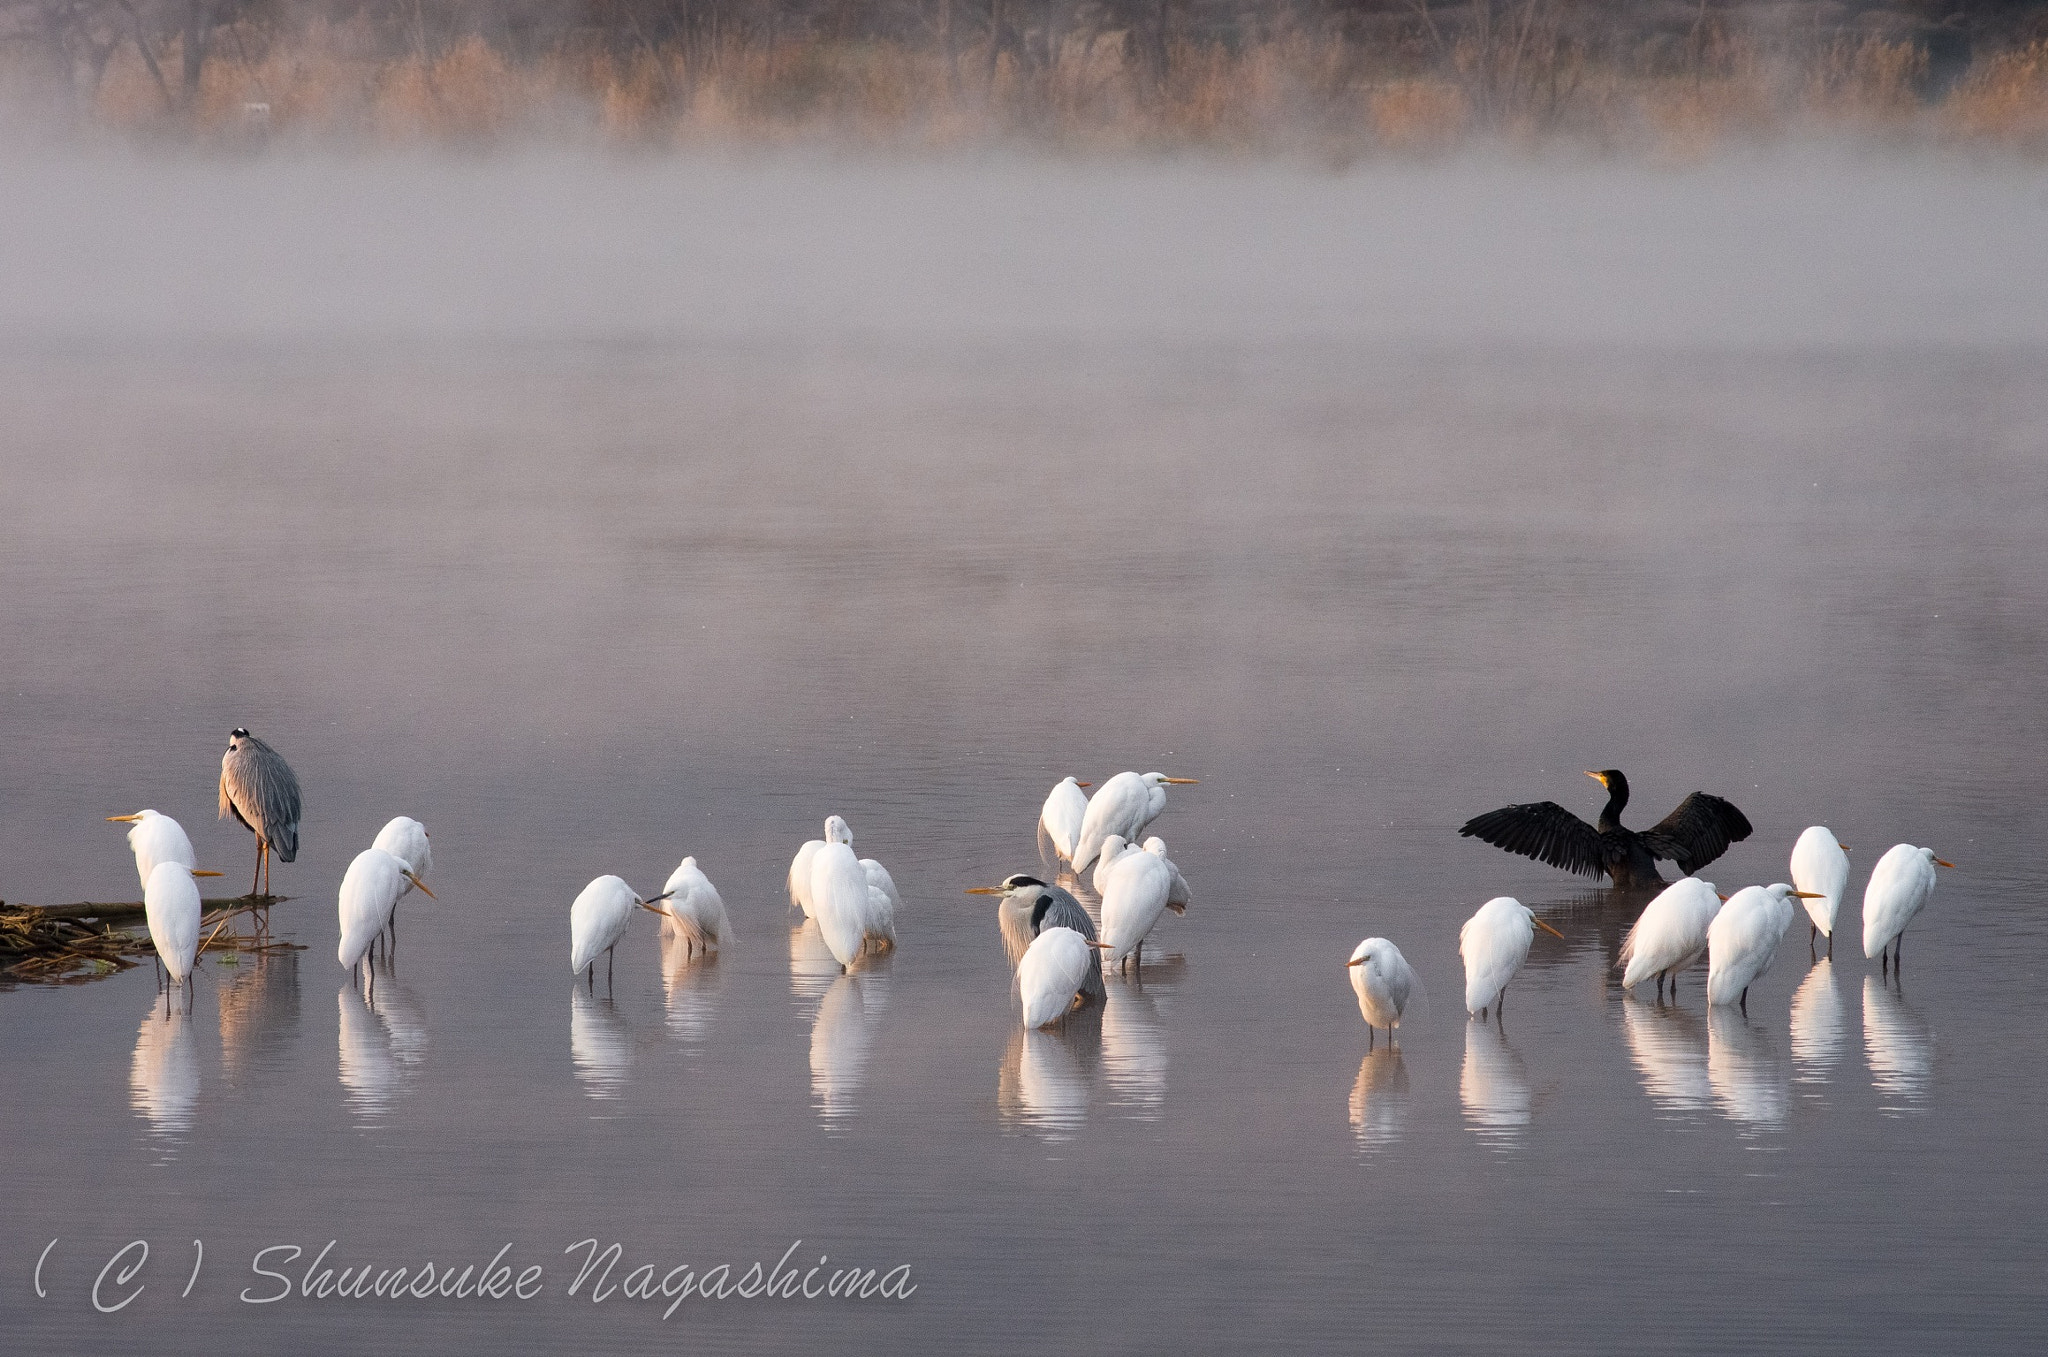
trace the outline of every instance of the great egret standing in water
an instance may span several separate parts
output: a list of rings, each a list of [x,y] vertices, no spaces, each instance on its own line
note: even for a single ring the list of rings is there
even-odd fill
[[[1898,965],[1904,931],[1929,900],[1936,883],[1936,867],[1951,867],[1955,865],[1936,857],[1932,849],[1901,843],[1888,850],[1878,861],[1867,884],[1863,904],[1865,958],[1878,958],[1891,946],[1890,959],[1881,963],[1881,973]]]
[[[130,823],[134,826],[127,832],[127,841],[134,855],[140,884],[146,888],[150,876],[158,863],[171,862],[191,867],[196,865],[196,856],[188,836],[176,820],[153,809],[145,809],[134,814],[105,817],[110,822]]]
[[[1794,915],[1793,898],[1805,898],[1806,894],[1780,882],[1768,887],[1747,886],[1730,897],[1709,928],[1709,972],[1707,995],[1709,1006],[1738,1005],[1746,1015],[1746,991],[1769,967]]]
[[[170,985],[165,988],[168,1015],[168,988],[189,982],[199,941],[198,936],[202,906],[194,876],[219,876],[217,872],[198,872],[185,863],[168,861],[157,863],[144,887],[144,903],[148,930],[157,955],[169,975]]]
[[[700,869],[694,856],[686,856],[665,883],[666,908],[650,905],[650,909],[665,916],[685,941],[686,955],[700,949],[707,951],[715,949],[731,939],[731,924],[726,907],[716,888]]]
[[[419,880],[408,863],[383,849],[373,847],[357,854],[346,871],[337,897],[340,934],[337,956],[341,965],[352,970],[387,926],[398,901],[409,887],[416,887],[433,899],[432,892]]]
[[[1177,913],[1184,913],[1186,906],[1191,903],[1191,892],[1185,879],[1177,866],[1167,855],[1167,846],[1162,838],[1154,836],[1144,840],[1143,849],[1164,861],[1169,871],[1171,882],[1168,898],[1168,907]]]
[[[1678,974],[1708,950],[1709,929],[1724,904],[1711,883],[1687,876],[1667,887],[1645,907],[1623,942],[1618,959],[1624,969],[1621,985],[1628,990],[1655,975],[1660,999],[1668,977],[1675,993]]]
[[[835,814],[826,821],[824,845],[813,854],[808,891],[812,914],[831,953],[845,969],[864,951],[872,914],[872,882],[851,848],[852,833],[844,820]]]
[[[1619,819],[1631,796],[1628,781],[1618,769],[1587,772],[1611,794],[1595,825],[1589,825],[1559,805],[1548,801],[1508,806],[1473,818],[1460,829],[1460,834],[1592,879],[1607,876],[1617,888],[1642,888],[1663,883],[1654,860],[1673,859],[1682,875],[1692,875],[1753,832],[1749,821],[1730,801],[1695,791],[1660,823],[1641,833],[1625,828]]]
[[[1360,942],[1347,963],[1351,984],[1357,996],[1361,1013],[1368,1025],[1370,1050],[1375,1028],[1384,1027],[1392,1040],[1416,983],[1415,973],[1396,945],[1384,938],[1370,937]]]
[[[1193,785],[1199,780],[1167,776],[1153,771],[1142,775],[1127,770],[1112,778],[1088,801],[1071,860],[1077,874],[1086,869],[1099,853],[1104,839],[1114,833],[1135,844],[1145,829],[1163,810],[1166,800],[1165,785]]]
[[[1104,965],[1120,965],[1133,956],[1142,966],[1142,944],[1165,911],[1171,889],[1171,876],[1164,858],[1139,850],[1124,852],[1113,865],[1102,895],[1102,940],[1107,946]]]
[[[405,864],[411,874],[401,891],[400,900],[415,887],[415,882],[424,880],[433,867],[430,836],[422,823],[413,818],[401,815],[393,818],[380,830],[372,846],[388,853]],[[396,909],[394,905],[388,925],[395,943]]]
[[[243,727],[232,730],[222,761],[219,788],[219,819],[233,817],[256,834],[258,853],[251,895],[257,894],[260,881],[262,893],[268,896],[268,858],[273,851],[286,864],[295,861],[299,845],[301,794],[297,778],[282,756]]]
[[[1537,927],[1563,938],[1562,934],[1513,897],[1497,897],[1485,903],[1460,929],[1460,952],[1467,976],[1466,1003],[1468,1014],[1483,1016],[1492,1008],[1498,1021],[1505,988],[1526,959]]]
[[[1815,934],[1829,937],[1828,955],[1832,957],[1832,936],[1850,873],[1850,866],[1846,853],[1847,845],[1839,843],[1833,832],[1824,826],[1812,826],[1802,832],[1792,852],[1790,864],[1793,885],[1800,891],[1808,893],[1802,899],[1811,924],[1810,941]]]
[[[1090,785],[1069,776],[1054,786],[1042,807],[1040,823],[1060,857],[1071,860],[1074,854],[1089,801],[1081,789]]]
[[[1110,876],[1118,859],[1130,852],[1141,851],[1139,845],[1128,841],[1120,834],[1111,834],[1104,839],[1098,850],[1090,882],[1098,896],[1105,895]]]
[[[578,894],[571,907],[572,973],[587,973],[588,985],[594,990],[594,960],[601,953],[607,956],[609,985],[613,948],[622,937],[635,907],[654,905],[667,897],[663,895],[642,901],[618,875],[605,875],[594,879]]]

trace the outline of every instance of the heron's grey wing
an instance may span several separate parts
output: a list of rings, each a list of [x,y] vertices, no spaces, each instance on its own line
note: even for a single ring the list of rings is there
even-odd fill
[[[1081,934],[1084,939],[1095,941],[1097,936],[1094,924],[1076,898],[1062,887],[1052,886],[1045,889],[1052,901],[1041,922],[1040,931],[1052,927],[1067,927]]]
[[[1473,837],[1513,853],[1530,857],[1575,874],[1598,878],[1607,872],[1600,836],[1594,827],[1552,801],[1507,806],[1473,818],[1460,829],[1461,836]]]
[[[301,814],[301,793],[296,777],[282,756],[261,740],[251,737],[248,742],[254,756],[250,762],[253,774],[251,791],[262,817],[264,835],[283,862],[294,862],[298,848],[298,833]]]
[[[1654,858],[1673,860],[1684,875],[1691,875],[1723,854],[1732,843],[1748,838],[1754,827],[1737,807],[1723,798],[1696,791],[1656,825],[1640,835]]]

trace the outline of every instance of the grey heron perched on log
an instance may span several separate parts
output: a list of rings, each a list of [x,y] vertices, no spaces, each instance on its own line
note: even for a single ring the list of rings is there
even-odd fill
[[[263,894],[268,895],[268,857],[273,850],[285,863],[294,862],[298,849],[302,799],[297,779],[287,762],[268,744],[239,727],[232,731],[222,761],[219,788],[219,818],[226,819],[231,814],[257,836],[258,855],[251,895],[257,895],[260,882]]]

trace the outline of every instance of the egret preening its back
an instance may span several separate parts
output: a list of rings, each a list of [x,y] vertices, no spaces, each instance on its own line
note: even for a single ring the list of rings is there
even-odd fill
[[[1089,801],[1081,789],[1089,785],[1069,776],[1054,786],[1042,807],[1040,823],[1060,857],[1071,860],[1074,854]]]
[[[1866,958],[1878,958],[1888,946],[1898,942],[1884,966],[1896,966],[1901,949],[1903,932],[1927,902],[1936,884],[1936,867],[1954,867],[1952,863],[1937,858],[1931,849],[1901,843],[1888,850],[1878,862],[1866,887],[1863,905],[1864,947]]]
[[[1846,890],[1850,869],[1845,845],[1838,842],[1833,832],[1824,826],[1813,826],[1804,830],[1795,844],[1790,861],[1792,883],[1800,891],[1810,894],[1802,899],[1814,933],[1829,937],[1831,957],[1832,938],[1841,900]]]
[[[1661,996],[1667,976],[1675,988],[1677,975],[1708,950],[1709,929],[1724,903],[1711,883],[1687,876],[1669,886],[1650,902],[1623,941],[1618,960],[1624,971],[1621,985],[1628,990],[1655,975]]]
[[[1171,882],[1168,898],[1168,907],[1178,914],[1185,912],[1185,908],[1191,903],[1191,892],[1185,879],[1177,866],[1167,855],[1167,846],[1162,838],[1155,836],[1144,840],[1143,850],[1156,855],[1165,862],[1170,874]]]
[[[1124,852],[1113,865],[1102,896],[1102,941],[1108,946],[1104,964],[1118,965],[1134,955],[1142,965],[1142,944],[1165,910],[1171,889],[1171,874],[1163,858],[1140,850]]]
[[[405,864],[411,876],[405,887],[405,894],[414,888],[413,881],[424,881],[432,870],[432,856],[430,836],[422,823],[413,818],[401,815],[393,818],[379,831],[372,846],[388,853]]]
[[[189,868],[196,865],[196,856],[188,836],[177,821],[152,809],[145,809],[134,814],[105,817],[110,822],[132,823],[133,827],[128,831],[127,840],[134,855],[140,884],[145,888],[155,867],[166,862],[181,864]]]
[[[1139,845],[1128,841],[1120,834],[1111,834],[1105,838],[1099,848],[1094,869],[1090,881],[1098,896],[1105,894],[1110,876],[1118,859],[1130,852],[1141,851]]]
[[[843,968],[851,965],[864,949],[873,913],[871,878],[853,853],[850,831],[843,820],[835,816],[826,821],[827,840],[813,855],[808,889],[812,914],[830,951]]]
[[[1074,929],[1063,927],[1042,928],[1017,966],[1024,1025],[1028,1028],[1044,1027],[1065,1016],[1080,1001],[1082,988],[1091,972],[1099,976],[1090,942]]]
[[[1193,785],[1198,780],[1168,776],[1155,772],[1142,775],[1127,770],[1112,777],[1088,802],[1071,859],[1075,872],[1083,871],[1094,861],[1105,839],[1113,833],[1130,842],[1137,843],[1143,831],[1163,809],[1166,801],[1165,785]]]
[[[1608,877],[1617,888],[1640,888],[1662,884],[1655,859],[1674,859],[1682,875],[1692,875],[1725,852],[1730,843],[1748,838],[1753,829],[1743,813],[1725,799],[1695,791],[1658,825],[1639,833],[1622,826],[1619,818],[1630,797],[1628,780],[1618,769],[1586,773],[1607,788],[1611,796],[1594,826],[1550,801],[1509,806],[1472,818],[1459,833],[1589,878]]]
[[[1563,938],[1557,929],[1535,917],[1534,912],[1512,897],[1497,897],[1485,903],[1460,929],[1460,952],[1466,970],[1466,1006],[1469,1014],[1482,1015],[1490,1009],[1498,1010],[1507,984],[1526,960],[1537,927]]]
[[[301,796],[297,778],[282,756],[243,727],[232,730],[221,768],[218,818],[234,817],[257,836],[258,855],[251,895],[257,894],[257,881],[268,895],[268,856],[274,851],[286,864],[294,861],[298,852]]]
[[[1384,1026],[1392,1037],[1418,981],[1414,972],[1396,946],[1384,938],[1368,937],[1358,945],[1347,963],[1351,984],[1357,996],[1361,1013],[1368,1025],[1370,1047],[1373,1030]]]
[[[385,850],[373,847],[357,854],[344,874],[338,897],[340,940],[337,953],[340,964],[352,970],[389,922],[396,904],[409,887],[417,887],[432,898],[432,893],[413,873],[409,864]]]
[[[731,925],[726,907],[716,888],[700,869],[694,856],[686,856],[665,883],[666,908],[662,911],[685,942],[687,952],[716,949],[731,938]]]
[[[901,897],[889,872],[876,860],[863,858],[859,862],[869,882],[868,910],[864,930],[864,936],[893,948],[896,942],[895,918],[901,903]]]
[[[652,908],[666,896],[658,896],[652,901],[641,900],[622,879],[615,875],[604,875],[593,880],[578,894],[571,907],[572,973],[588,973],[589,984],[594,988],[594,960],[600,954],[607,954],[609,979],[611,951],[623,935],[636,907]]]
[[[1781,883],[1767,887],[1747,886],[1729,898],[1709,927],[1709,974],[1707,995],[1709,1006],[1739,1004],[1745,1012],[1748,987],[1768,969],[1796,910],[1791,900],[1804,897],[1791,886]]]

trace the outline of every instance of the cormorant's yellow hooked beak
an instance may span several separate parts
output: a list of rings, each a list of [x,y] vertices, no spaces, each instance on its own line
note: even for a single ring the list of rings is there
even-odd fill
[[[1955,864],[1938,858],[1934,859],[1936,865],[1953,869]]]
[[[1537,927],[1541,928],[1559,938],[1563,939],[1565,935],[1551,925],[1539,918],[1532,917],[1532,923]]]
[[[1797,890],[1794,890],[1789,893],[1794,897],[1804,899],[1813,899],[1826,898],[1824,894]]]
[[[105,817],[108,822],[134,822],[139,821],[142,817],[138,814],[133,814],[129,815],[118,815]]]
[[[1174,785],[1198,785],[1199,779],[1174,777],[1163,777],[1161,782]]]
[[[1603,787],[1608,785],[1608,780],[1602,773],[1594,771],[1587,771],[1585,775],[1599,782]]]
[[[219,877],[223,875],[221,872],[208,870],[192,869],[191,875],[195,877]]]
[[[431,899],[437,899],[425,883],[410,872],[402,873],[412,884],[416,888],[425,894]]]
[[[1009,893],[1002,887],[976,887],[967,889],[965,893],[971,895],[1005,895]]]

